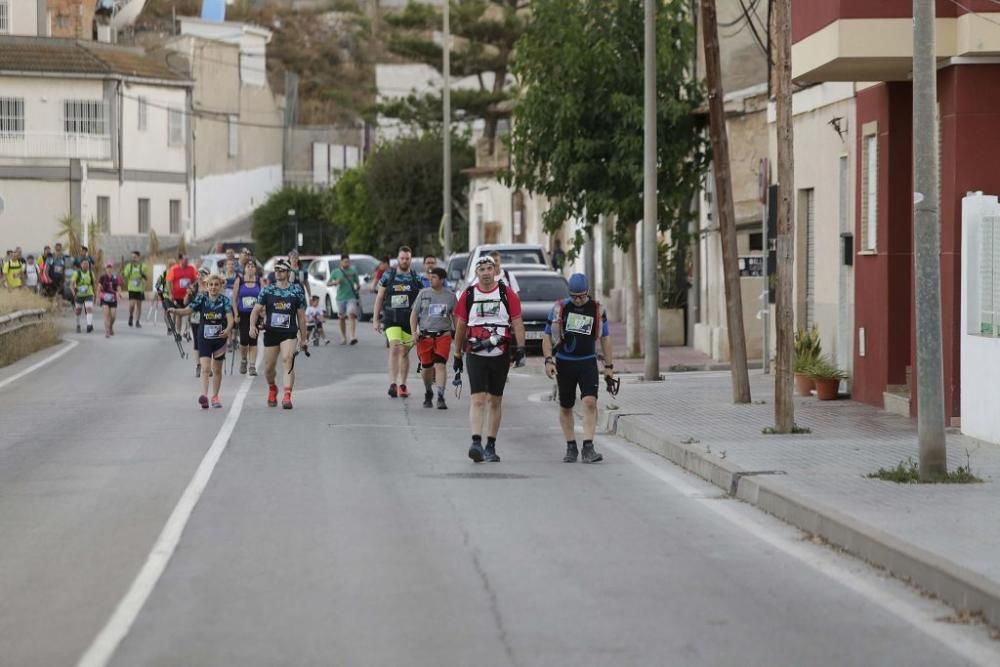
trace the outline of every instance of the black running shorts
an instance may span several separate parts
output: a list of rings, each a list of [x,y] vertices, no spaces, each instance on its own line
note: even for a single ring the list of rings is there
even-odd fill
[[[145,297],[145,292],[138,292],[128,291],[128,297],[129,301],[143,301]]]
[[[245,346],[256,347],[258,343],[257,338],[252,338],[249,333],[250,325],[250,312],[244,313],[241,312],[239,319],[239,329],[240,345]]]
[[[263,347],[273,347],[278,346],[283,342],[287,340],[295,340],[298,336],[297,332],[278,332],[267,330],[265,330],[263,338]]]
[[[494,396],[502,396],[510,368],[510,357],[508,353],[499,356],[488,357],[470,353],[466,353],[465,364],[469,379],[470,393],[475,394],[484,392]]]
[[[571,408],[575,405],[577,387],[579,387],[581,397],[592,396],[597,398],[600,379],[596,359],[574,360],[565,360],[556,358],[557,379],[560,407]]]

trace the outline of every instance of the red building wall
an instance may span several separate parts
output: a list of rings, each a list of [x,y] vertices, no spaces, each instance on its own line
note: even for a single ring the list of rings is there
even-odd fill
[[[912,0],[805,0],[792,3],[792,38],[794,43],[803,39],[840,19],[908,18],[912,16]],[[991,0],[962,0],[961,7],[950,0],[936,0],[936,16],[941,17],[955,17],[970,12],[1000,12],[1000,6]]]

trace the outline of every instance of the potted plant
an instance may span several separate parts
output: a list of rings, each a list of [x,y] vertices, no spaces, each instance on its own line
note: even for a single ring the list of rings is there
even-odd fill
[[[827,358],[821,358],[814,362],[810,367],[809,372],[815,382],[816,394],[818,400],[836,400],[839,393],[839,388],[841,381],[847,378],[847,374],[836,366],[832,361]]]
[[[810,396],[815,384],[811,372],[811,366],[820,359],[821,351],[821,344],[817,325],[813,325],[809,331],[803,328],[798,329],[794,336],[794,356],[793,369],[797,393],[802,396]]]

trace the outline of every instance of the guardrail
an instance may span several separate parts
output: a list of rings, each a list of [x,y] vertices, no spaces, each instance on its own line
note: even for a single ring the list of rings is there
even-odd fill
[[[46,311],[45,309],[31,309],[29,310],[17,311],[8,315],[0,316],[0,337],[11,332],[30,326],[36,325],[40,323]]]

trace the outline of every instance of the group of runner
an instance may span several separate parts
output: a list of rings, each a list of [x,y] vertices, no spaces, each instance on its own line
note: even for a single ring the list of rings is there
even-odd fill
[[[469,421],[471,434],[468,456],[474,462],[500,462],[497,446],[504,391],[511,365],[522,365],[525,358],[525,333],[520,299],[512,275],[502,269],[497,252],[477,258],[474,267],[476,280],[457,296],[447,284],[445,270],[436,266],[435,258],[425,258],[426,275],[420,276],[412,268],[412,250],[404,245],[399,250],[396,267],[387,269],[379,279],[373,321],[375,331],[384,334],[388,342],[389,398],[408,398],[409,351],[416,346],[424,387],[424,408],[446,409],[445,386],[449,358],[456,376],[453,384],[461,385],[463,373],[467,373],[470,387]],[[570,297],[554,304],[549,314],[543,341],[546,375],[557,380],[560,406],[560,422],[567,444],[564,462],[596,463],[604,458],[594,449],[599,382],[597,347],[601,346],[604,376],[613,380],[613,357],[606,316],[598,302],[591,298],[589,282],[584,274],[576,273],[569,280]],[[582,449],[577,446],[573,410],[578,390],[582,397],[584,417]]]

